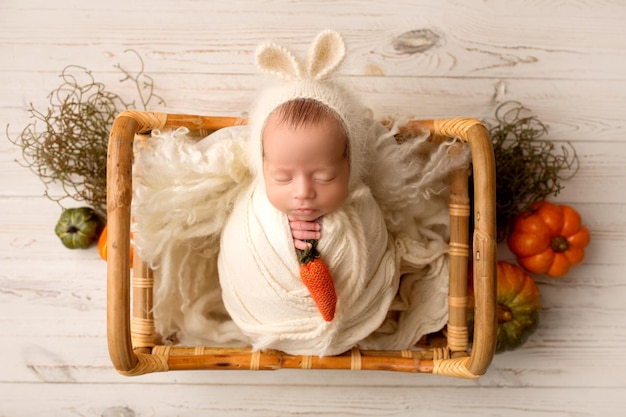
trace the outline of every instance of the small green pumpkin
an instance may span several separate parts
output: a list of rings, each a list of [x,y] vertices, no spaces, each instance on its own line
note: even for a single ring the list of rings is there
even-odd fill
[[[72,249],[82,249],[87,248],[97,241],[102,225],[101,220],[93,209],[89,207],[81,207],[79,208],[70,208],[63,211],[55,228],[55,232],[65,247]]]

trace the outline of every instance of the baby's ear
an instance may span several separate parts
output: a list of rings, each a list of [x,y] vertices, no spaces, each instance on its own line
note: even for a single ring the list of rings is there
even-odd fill
[[[325,78],[339,66],[345,57],[346,53],[345,44],[340,34],[331,30],[325,30],[317,36],[311,47],[307,69],[310,77],[319,80]]]
[[[262,71],[279,77],[288,81],[302,78],[302,65],[291,51],[279,45],[273,44],[262,45],[257,49],[256,56],[257,64]]]

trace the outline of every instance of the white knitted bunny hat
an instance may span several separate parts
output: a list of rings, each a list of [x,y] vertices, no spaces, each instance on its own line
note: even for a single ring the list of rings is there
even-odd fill
[[[344,42],[340,34],[331,30],[325,30],[318,35],[311,45],[307,60],[303,62],[285,47],[272,43],[261,45],[256,52],[257,64],[261,70],[276,77],[278,82],[269,85],[262,89],[250,114],[251,144],[251,167],[256,174],[262,175],[263,158],[262,135],[267,119],[276,108],[289,101],[297,99],[311,99],[320,102],[336,113],[346,130],[348,138],[350,165],[350,188],[352,189],[361,182],[364,172],[365,149],[368,115],[368,110],[343,87],[330,80],[329,76],[335,71],[345,58],[346,50]]]

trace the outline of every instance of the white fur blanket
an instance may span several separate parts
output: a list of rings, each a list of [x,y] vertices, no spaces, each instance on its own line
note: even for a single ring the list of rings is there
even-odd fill
[[[340,353],[354,346],[377,349],[408,349],[423,335],[442,328],[447,318],[447,260],[448,216],[446,200],[448,172],[463,163],[463,157],[451,161],[444,146],[436,149],[423,136],[399,146],[389,131],[382,127],[373,132],[369,177],[363,185],[354,190],[342,208],[324,218],[319,248],[333,275],[338,296],[337,312],[334,321],[323,322],[299,277],[297,262],[286,218],[267,201],[262,184],[251,177],[246,156],[247,127],[239,126],[221,130],[199,142],[190,140],[185,129],[169,132],[153,132],[153,137],[137,149],[134,179],[133,214],[136,252],[155,269],[155,316],[157,331],[166,339],[176,339],[183,343],[222,346],[253,345],[254,349],[273,348],[294,354],[327,355]]]

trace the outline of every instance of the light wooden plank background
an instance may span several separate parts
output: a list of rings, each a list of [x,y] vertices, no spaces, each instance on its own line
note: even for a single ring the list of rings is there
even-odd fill
[[[0,149],[0,416],[291,416],[296,415],[343,416],[626,416],[626,280],[626,192],[626,2],[619,0],[472,0],[321,1],[243,0],[219,1],[111,0],[100,2],[72,0],[2,0],[0,7],[0,109],[3,125]],[[594,237],[585,263],[561,280],[538,278],[543,304],[540,327],[523,348],[497,356],[486,376],[474,382],[427,375],[311,371],[167,373],[131,378],[120,377],[110,365],[105,341],[105,266],[94,248],[76,252],[63,248],[53,232],[60,208],[42,196],[43,186],[33,174],[16,163],[20,151],[6,140],[6,133],[14,137],[27,122],[27,104],[45,107],[47,93],[59,84],[58,74],[69,63],[89,67],[99,81],[126,97],[134,97],[131,86],[120,84],[115,64],[133,65],[132,55],[123,52],[132,47],[144,58],[147,72],[154,77],[158,93],[166,99],[168,112],[240,115],[252,99],[258,78],[252,55],[258,42],[272,39],[304,49],[318,30],[329,27],[343,32],[351,52],[342,69],[343,76],[377,111],[410,113],[424,118],[459,116],[489,118],[500,101],[520,100],[551,127],[549,138],[555,142],[572,141],[580,157],[581,169],[556,200],[577,207]],[[413,49],[397,43],[399,36],[413,31]]]

